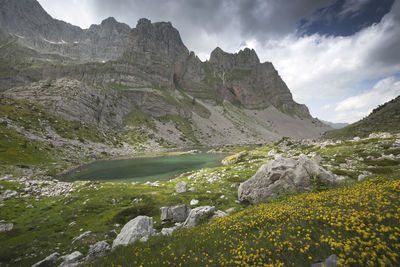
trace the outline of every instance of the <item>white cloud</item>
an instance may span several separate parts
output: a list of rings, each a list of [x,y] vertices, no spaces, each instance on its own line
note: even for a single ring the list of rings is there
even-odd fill
[[[242,43],[256,50],[261,61],[271,61],[291,91],[295,100],[309,106],[313,116],[328,120],[337,121],[342,118],[346,122],[350,116],[336,114],[335,104],[360,93],[355,89],[355,85],[366,79],[371,80],[380,79],[400,73],[400,1],[395,1],[391,11],[378,23],[370,26],[351,36],[337,37],[317,34],[299,37],[295,31],[296,23],[302,18],[306,18],[319,8],[328,6],[334,0],[314,0],[288,1],[278,4],[274,1],[175,1],[163,1],[91,0],[73,1],[39,0],[57,18],[87,26],[94,22],[98,23],[107,16],[113,15],[119,20],[134,26],[138,18],[147,17],[155,21],[171,21],[180,32],[183,40],[189,50],[193,50],[203,60],[207,59],[214,48],[218,46],[228,52],[237,52]],[[369,0],[347,0],[342,11],[343,14],[355,14]],[[351,114],[352,120],[363,118],[365,111],[358,111]],[[269,3],[263,5],[256,3]],[[285,7],[289,7],[289,12]]]
[[[335,116],[337,121],[353,122],[357,120],[361,117],[367,116],[371,111],[379,105],[388,101],[400,95],[400,79],[393,77],[388,77],[377,82],[374,87],[370,90],[361,94],[355,96],[349,97],[342,101],[337,104],[334,110],[336,112]]]
[[[374,79],[391,75],[400,71],[400,60],[388,64],[379,60],[379,53],[383,53],[381,47],[400,39],[400,27],[390,13],[379,23],[366,28],[352,36],[344,37],[325,36],[316,34],[298,38],[293,34],[287,36],[281,40],[270,41],[264,44],[257,43],[256,49],[261,59],[271,61],[278,70],[280,74],[291,90],[296,100],[303,103],[315,99],[322,99],[337,98],[349,93],[355,84],[366,79]],[[378,58],[372,62],[373,56]]]

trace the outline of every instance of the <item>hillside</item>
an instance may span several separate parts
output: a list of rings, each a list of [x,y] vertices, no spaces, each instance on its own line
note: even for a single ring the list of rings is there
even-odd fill
[[[374,132],[378,131],[383,132],[396,133],[400,132],[400,95],[394,99],[381,105],[373,110],[368,116],[361,120],[357,122],[345,127],[341,129],[330,131],[324,134],[324,138],[347,138],[359,136],[360,137],[365,137]]]
[[[5,224],[13,223],[13,230],[0,234],[0,262],[12,265],[16,260],[23,266],[29,266],[55,252],[65,255],[77,250],[86,255],[90,246],[102,240],[111,244],[126,222],[140,215],[152,216],[157,234],[161,232],[162,228],[175,226],[171,223],[161,224],[161,207],[185,204],[198,200],[191,208],[208,205],[232,214],[188,230],[184,229],[178,230],[171,236],[160,235],[151,236],[148,242],[136,242],[125,248],[116,250],[93,266],[129,265],[137,261],[135,265],[179,263],[197,266],[219,266],[223,263],[231,266],[245,263],[253,265],[261,261],[276,264],[280,262],[287,264],[295,262],[304,267],[320,261],[332,254],[338,255],[343,263],[349,263],[355,260],[361,265],[376,265],[381,261],[393,266],[399,263],[398,249],[399,245],[399,197],[400,135],[377,138],[366,138],[358,141],[348,140],[341,142],[316,142],[285,139],[266,145],[225,147],[220,150],[233,153],[226,158],[223,166],[185,173],[175,179],[153,183],[73,182],[49,181],[4,177],[0,182],[2,200],[0,211]],[[260,166],[280,157],[298,159],[303,154],[313,159],[326,169],[346,178],[346,183],[330,189],[320,183],[314,183],[310,192],[292,196],[284,193],[264,204],[254,205],[238,202],[238,186],[256,173]],[[195,190],[176,194],[176,185],[184,181]],[[83,238],[73,241],[85,232]]]

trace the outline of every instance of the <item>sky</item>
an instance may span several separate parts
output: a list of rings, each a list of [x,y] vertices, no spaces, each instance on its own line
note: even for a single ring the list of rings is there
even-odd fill
[[[307,105],[312,116],[328,121],[352,123],[368,115],[372,109],[400,95],[400,0],[146,0],[38,0],[44,9],[52,16],[83,28],[87,28],[92,24],[98,24],[108,17],[112,16],[134,28],[139,18],[145,17],[153,21],[170,21],[179,31],[183,41],[190,51],[194,51],[203,61],[208,59],[210,54],[217,46],[228,52],[234,53],[246,47],[254,48],[261,61],[271,61],[292,92],[295,101]]]

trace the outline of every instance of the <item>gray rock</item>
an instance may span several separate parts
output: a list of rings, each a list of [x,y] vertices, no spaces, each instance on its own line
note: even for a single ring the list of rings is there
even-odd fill
[[[56,263],[58,259],[59,255],[59,253],[55,252],[44,259],[38,262],[31,266],[34,267],[53,267]]]
[[[76,266],[78,261],[84,257],[84,256],[81,252],[77,251],[75,251],[68,255],[63,256],[60,258],[64,261],[58,266],[61,267],[69,267]]]
[[[162,228],[161,233],[160,231],[161,235],[172,235],[173,232],[181,228],[183,224],[179,223],[178,222],[175,226],[168,228]]]
[[[13,198],[18,196],[18,193],[15,191],[11,190],[7,190],[3,192],[0,196],[0,200],[5,200]]]
[[[229,214],[220,210],[217,210],[212,217],[212,219],[221,218],[228,215]]]
[[[181,222],[185,221],[188,216],[190,211],[190,207],[188,205],[182,204],[184,205],[180,205],[173,207],[163,207],[159,210],[161,210],[161,217],[162,223],[169,222]]]
[[[186,182],[182,182],[180,183],[175,186],[176,192],[177,193],[183,193],[188,191],[188,184],[187,186]]]
[[[95,245],[90,246],[88,254],[85,260],[85,262],[90,262],[98,258],[104,257],[110,250],[111,249],[109,244],[105,241],[100,241],[94,244]]]
[[[366,177],[366,175],[362,174],[361,173],[358,177],[358,181],[363,181]]]
[[[208,218],[212,217],[213,213],[214,215],[215,207],[213,206],[201,206],[191,210],[188,217],[185,222],[184,221],[183,227],[187,228],[191,228],[197,225],[198,222],[201,217],[205,216]]]
[[[12,223],[8,224],[6,224],[0,223],[0,233],[3,232],[11,231],[12,230],[14,225]]]
[[[224,211],[229,214],[235,211],[237,209],[233,207],[231,208],[230,208],[226,210]]]
[[[312,267],[338,267],[337,262],[340,258],[334,254],[330,256],[324,261],[319,263],[312,264]]]
[[[78,241],[84,238],[90,234],[91,234],[91,231],[87,231],[78,236],[74,238],[73,237],[72,244],[73,244]]]
[[[343,179],[327,171],[316,163],[305,156],[301,155],[298,161],[293,159],[283,158],[273,160],[262,166],[259,169],[254,176],[240,185],[238,191],[238,197],[240,201],[250,201],[255,203],[259,203],[265,201],[270,198],[275,197],[284,192],[295,193],[310,190],[312,187],[311,179],[318,176],[320,181],[332,186]]]
[[[193,198],[190,202],[190,204],[191,206],[198,205],[199,201],[200,200],[194,199]]]
[[[160,208],[161,214],[161,221],[164,222],[172,221],[172,214],[171,207],[162,207]]]
[[[142,238],[146,236],[154,235],[153,222],[153,218],[146,216],[138,216],[130,221],[124,226],[119,234],[113,242],[112,249],[119,245],[125,246]]]

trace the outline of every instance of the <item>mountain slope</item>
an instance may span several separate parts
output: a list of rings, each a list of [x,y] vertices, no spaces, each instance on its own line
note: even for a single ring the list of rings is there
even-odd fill
[[[349,125],[348,123],[336,123],[323,120],[319,120],[323,123],[330,126],[335,129],[340,129],[345,127]]]
[[[396,133],[400,132],[400,95],[394,99],[376,108],[365,118],[357,122],[343,128],[327,132],[323,137],[330,138],[347,138],[357,136],[361,137],[365,137],[374,132],[385,132]]]
[[[218,48],[213,51],[209,61],[203,62],[184,45],[178,31],[168,22],[152,22],[147,19],[140,19],[134,29],[109,17],[99,25],[93,25],[87,30],[51,18],[35,0],[8,1],[0,0],[1,8],[0,63],[1,96],[36,105],[48,115],[66,121],[86,125],[108,136],[106,140],[116,138],[115,154],[159,147],[217,146],[227,144],[262,143],[279,139],[284,136],[296,138],[316,138],[330,128],[312,117],[306,106],[295,102],[290,91],[270,62],[261,63],[255,51],[247,48],[234,54],[227,53]],[[44,134],[26,131],[24,138],[35,140]],[[99,150],[89,157],[98,157],[103,150]],[[46,146],[55,143],[45,139]],[[113,144],[105,144],[100,138],[100,143],[109,147]],[[8,157],[7,153],[2,153],[1,157]]]

